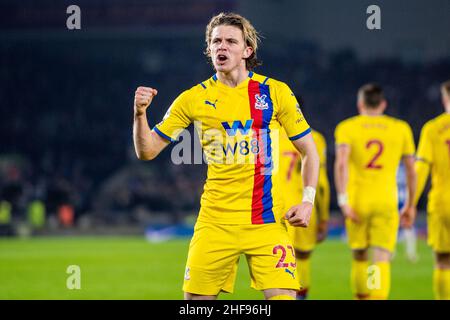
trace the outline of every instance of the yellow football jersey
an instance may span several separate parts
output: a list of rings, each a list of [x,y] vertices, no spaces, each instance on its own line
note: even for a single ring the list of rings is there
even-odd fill
[[[303,190],[303,182],[301,174],[301,158],[299,152],[288,138],[287,134],[282,130],[280,137],[280,154],[279,167],[282,190],[283,195],[285,200],[286,210],[293,206],[301,203]],[[318,183],[314,210],[319,216],[320,220],[326,221],[329,217],[329,183],[326,168],[326,142],[324,137],[318,132],[312,129],[312,135],[316,145],[320,160],[320,166]]]
[[[404,156],[414,156],[415,148],[411,127],[404,121],[385,115],[375,116],[359,115],[340,122],[335,131],[335,141],[337,146],[344,144],[350,146],[349,180],[347,186],[347,190],[350,205],[361,210],[379,210],[386,211],[388,207],[395,211],[397,207],[398,197],[396,175],[400,160]]]
[[[432,186],[428,196],[428,211],[437,213],[442,212],[450,212],[450,180],[450,114],[445,113],[427,122],[422,129],[417,152],[417,160],[427,162],[431,167]],[[418,190],[419,196],[422,190]],[[423,189],[423,187],[418,189]]]
[[[199,137],[208,165],[207,178],[202,196],[198,221],[226,224],[260,224],[277,222],[284,209],[283,202],[281,198],[277,167],[278,150],[274,150],[280,127],[284,127],[289,137],[293,140],[303,137],[311,131],[307,122],[294,95],[287,85],[279,81],[251,72],[246,80],[233,88],[220,82],[216,75],[184,92],[175,100],[167,112],[162,122],[155,126],[154,131],[167,140],[174,141],[182,129],[193,123]]]

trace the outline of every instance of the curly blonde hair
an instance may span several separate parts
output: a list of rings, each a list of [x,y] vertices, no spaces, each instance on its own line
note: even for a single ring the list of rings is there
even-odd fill
[[[234,13],[223,13],[223,12],[211,18],[206,28],[205,38],[206,46],[205,54],[207,57],[209,62],[212,64],[211,52],[209,46],[210,45],[212,32],[214,28],[221,25],[234,26],[239,28],[243,33],[244,40],[247,46],[251,47],[253,49],[253,53],[246,59],[246,66],[247,70],[252,70],[263,63],[257,58],[257,54],[258,44],[260,41],[260,37],[258,33],[251,23],[245,18],[238,14]]]

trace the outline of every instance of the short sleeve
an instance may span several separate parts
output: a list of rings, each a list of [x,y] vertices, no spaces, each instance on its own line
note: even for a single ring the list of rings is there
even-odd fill
[[[189,96],[189,91],[186,91],[177,97],[167,111],[161,122],[156,125],[153,129],[156,133],[165,139],[174,142],[183,129],[185,129],[191,122]]]
[[[350,130],[348,130],[346,125],[344,124],[346,123],[339,123],[335,130],[335,142],[336,146],[341,145],[351,145],[352,139],[351,140]]]
[[[403,149],[402,156],[414,156],[415,152],[415,145],[412,131],[410,126],[406,123],[405,122],[404,129],[404,144]]]
[[[431,163],[433,162],[432,149],[431,141],[430,137],[431,133],[430,126],[429,124],[426,124],[423,128],[420,136],[418,148],[416,156],[418,160],[422,160]]]
[[[277,92],[279,108],[278,114],[277,116],[278,120],[285,130],[288,136],[291,141],[301,138],[311,132],[311,128],[304,117],[299,104],[295,96],[290,89],[286,84],[282,83],[279,87]]]

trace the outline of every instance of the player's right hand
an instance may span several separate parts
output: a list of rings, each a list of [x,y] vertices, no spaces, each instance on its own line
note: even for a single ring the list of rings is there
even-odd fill
[[[309,225],[311,217],[313,206],[310,202],[303,202],[299,205],[298,205],[291,207],[285,215],[285,218],[290,224],[291,225],[295,227],[302,227],[306,228]]]
[[[414,224],[415,218],[417,213],[417,209],[414,207],[406,207],[401,211],[400,218],[400,222],[402,227],[405,228],[411,228]]]
[[[149,87],[144,87],[140,86],[142,87],[138,87],[135,93],[134,106],[134,111],[136,115],[140,115],[144,113],[152,101],[153,97],[157,95],[157,90]]]
[[[340,208],[343,214],[346,219],[349,219],[355,223],[359,223],[361,221],[356,212],[347,204],[343,205]]]

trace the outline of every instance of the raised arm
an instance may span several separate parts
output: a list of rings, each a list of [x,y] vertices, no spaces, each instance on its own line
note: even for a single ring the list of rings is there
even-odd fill
[[[137,157],[141,160],[153,160],[169,143],[169,142],[150,129],[147,119],[146,111],[153,99],[157,94],[157,90],[149,87],[138,87],[135,93],[134,106],[133,140]]]

